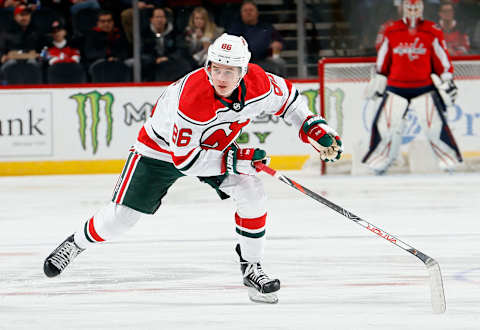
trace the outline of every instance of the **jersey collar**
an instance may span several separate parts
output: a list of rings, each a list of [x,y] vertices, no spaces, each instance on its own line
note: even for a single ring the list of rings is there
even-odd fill
[[[226,107],[234,111],[239,112],[243,109],[245,105],[246,87],[244,80],[242,79],[239,85],[232,93],[228,98],[224,98],[219,96],[216,94],[214,94],[215,98],[219,101]]]

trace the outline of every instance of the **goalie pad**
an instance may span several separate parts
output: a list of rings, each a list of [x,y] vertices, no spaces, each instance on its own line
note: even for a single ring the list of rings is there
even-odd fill
[[[408,100],[391,92],[387,91],[379,106],[372,125],[369,149],[367,153],[361,161],[368,165],[375,173],[380,174],[384,173],[388,168],[396,159],[399,153],[401,145],[402,135],[405,125],[405,121],[404,117],[408,108]]]
[[[453,135],[446,121],[445,114],[445,105],[438,92],[433,91],[417,97],[411,100],[411,107],[418,115],[420,124],[426,136],[432,151],[438,162],[439,167],[443,170],[452,171],[457,165],[463,161],[462,157]]]

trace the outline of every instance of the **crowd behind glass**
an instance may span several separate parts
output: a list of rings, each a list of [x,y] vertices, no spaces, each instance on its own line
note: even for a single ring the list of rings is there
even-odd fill
[[[111,82],[132,82],[133,11],[129,0],[0,0],[0,80],[2,84]],[[222,32],[245,36],[252,53],[252,60],[271,72],[287,76],[286,63],[281,51],[294,50],[291,43],[286,43],[282,30],[273,28],[276,22],[262,17],[261,7],[253,1],[232,0],[228,1],[208,0],[173,1],[163,0],[137,1],[140,15],[142,81],[174,81],[189,71],[204,66],[207,48]],[[400,0],[338,0],[336,10],[326,11],[319,1],[305,0],[305,20],[314,23],[346,23],[345,28],[338,29],[336,24],[331,24],[328,47],[335,56],[375,56],[378,36],[389,23],[402,17]],[[453,57],[480,53],[480,0],[424,0],[424,18],[438,23],[444,32],[449,51]],[[326,45],[320,47],[315,38],[308,38],[306,45],[307,56],[315,61],[321,57]],[[288,8],[294,7],[294,0],[283,0],[283,7]]]

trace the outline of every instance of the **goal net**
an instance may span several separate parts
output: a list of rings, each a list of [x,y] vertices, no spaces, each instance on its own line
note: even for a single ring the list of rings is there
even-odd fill
[[[331,126],[335,128],[342,138],[344,145],[344,157],[338,162],[327,165],[323,172],[359,175],[370,174],[369,170],[361,161],[368,149],[371,125],[378,106],[378,101],[366,100],[364,96],[365,89],[369,81],[375,72],[375,57],[364,57],[362,58],[327,58],[320,61],[318,65],[320,84],[320,110]],[[480,56],[469,56],[453,58],[455,80],[459,90],[455,108],[447,111],[447,120],[464,158],[464,164],[459,166],[458,171],[471,171],[480,170],[480,113],[478,106],[478,96],[480,89]],[[401,154],[389,170],[389,173],[430,173],[441,172],[433,153],[427,143],[414,111],[409,111],[402,139]]]

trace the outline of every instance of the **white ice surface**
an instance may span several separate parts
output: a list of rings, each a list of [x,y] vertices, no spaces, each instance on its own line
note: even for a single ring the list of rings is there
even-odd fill
[[[436,259],[443,270],[448,312],[441,315],[432,314],[426,268],[417,258],[275,179],[262,174],[269,196],[267,247],[263,265],[267,273],[280,279],[282,284],[277,305],[261,305],[250,302],[243,286],[234,248],[234,206],[230,200],[220,201],[212,189],[192,178],[182,178],[171,190],[155,216],[146,216],[126,235],[117,241],[106,243],[83,252],[59,278],[50,279],[43,276],[43,260],[52,250],[109,199],[116,180],[114,175],[13,177],[0,177],[0,329],[294,329],[480,329],[480,174],[432,175],[394,175],[381,177],[319,176],[309,170],[285,174],[343,207]]]

